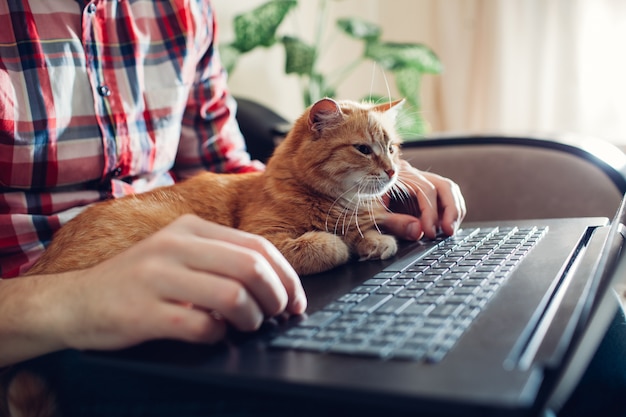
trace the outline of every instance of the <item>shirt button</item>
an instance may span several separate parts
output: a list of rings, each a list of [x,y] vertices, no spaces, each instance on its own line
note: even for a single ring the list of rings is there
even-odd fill
[[[104,85],[102,85],[97,87],[98,94],[102,96],[103,97],[107,97],[111,95],[111,92],[108,86]]]
[[[96,12],[97,8],[97,7],[94,3],[90,3],[87,8],[88,13],[93,14]]]

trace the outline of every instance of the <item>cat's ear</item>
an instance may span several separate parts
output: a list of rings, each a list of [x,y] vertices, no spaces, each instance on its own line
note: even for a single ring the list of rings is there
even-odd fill
[[[337,102],[329,98],[325,98],[316,102],[311,108],[309,112],[308,121],[309,128],[313,131],[319,133],[325,128],[337,126],[339,124],[343,121],[343,114]]]
[[[405,102],[404,98],[393,101],[377,105],[373,107],[373,110],[385,113],[391,116],[395,120],[398,114],[402,108]]]

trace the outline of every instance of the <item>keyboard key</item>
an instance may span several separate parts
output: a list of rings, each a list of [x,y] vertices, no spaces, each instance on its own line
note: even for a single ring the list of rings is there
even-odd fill
[[[374,279],[389,279],[394,277],[399,274],[397,273],[399,272],[384,272],[384,271],[376,274],[373,278]]]
[[[403,310],[401,314],[405,316],[425,316],[429,314],[435,308],[435,304],[430,304],[412,303]]]
[[[355,288],[350,292],[353,293],[363,293],[365,294],[375,292],[378,287],[379,286],[369,285],[362,285]]]
[[[459,315],[463,311],[465,307],[464,305],[454,304],[445,304],[436,306],[430,314],[431,316],[448,317],[455,317]]]
[[[383,294],[371,294],[356,306],[351,310],[354,312],[370,312],[374,311],[381,305],[392,297],[391,295]]]
[[[421,296],[421,295],[425,293],[425,290],[417,289],[402,288],[404,289],[395,295],[396,298],[417,298]]]
[[[388,286],[405,286],[413,282],[413,277],[409,278],[399,278],[397,277],[389,281],[385,284]]]
[[[333,311],[346,312],[356,305],[356,303],[337,302],[333,302],[327,306],[326,305],[325,310],[329,311]]]
[[[299,325],[302,327],[323,327],[334,320],[340,316],[340,313],[335,311],[326,311],[322,310],[314,313],[302,321]]]
[[[408,298],[400,298],[394,297],[387,301],[380,307],[375,311],[378,313],[382,313],[399,314],[415,301],[414,299]]]
[[[376,294],[395,294],[403,290],[403,287],[399,286],[386,286],[388,285],[379,287],[375,290]]]
[[[375,278],[377,277],[366,280],[362,285],[369,286],[380,286],[385,284],[389,282],[391,278]]]

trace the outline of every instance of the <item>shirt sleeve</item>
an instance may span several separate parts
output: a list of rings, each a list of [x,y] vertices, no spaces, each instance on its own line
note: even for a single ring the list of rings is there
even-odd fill
[[[227,87],[227,74],[221,63],[217,42],[217,25],[214,14],[209,9],[208,16],[209,32],[207,49],[197,64],[195,81],[191,88],[183,116],[180,142],[173,173],[181,180],[204,170],[223,173],[236,173],[258,171],[265,167],[258,161],[252,161],[246,149],[245,142],[236,120],[236,103]]]

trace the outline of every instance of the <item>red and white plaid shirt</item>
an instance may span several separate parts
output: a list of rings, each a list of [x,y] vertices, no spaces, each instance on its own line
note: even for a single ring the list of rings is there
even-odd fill
[[[239,172],[262,169],[261,165],[250,160],[234,117],[234,102],[226,89],[226,76],[220,62],[214,39],[216,24],[209,0],[7,0],[0,3],[0,277],[16,276],[26,271],[40,255],[56,230],[88,204],[165,185],[204,169],[220,172]]]

